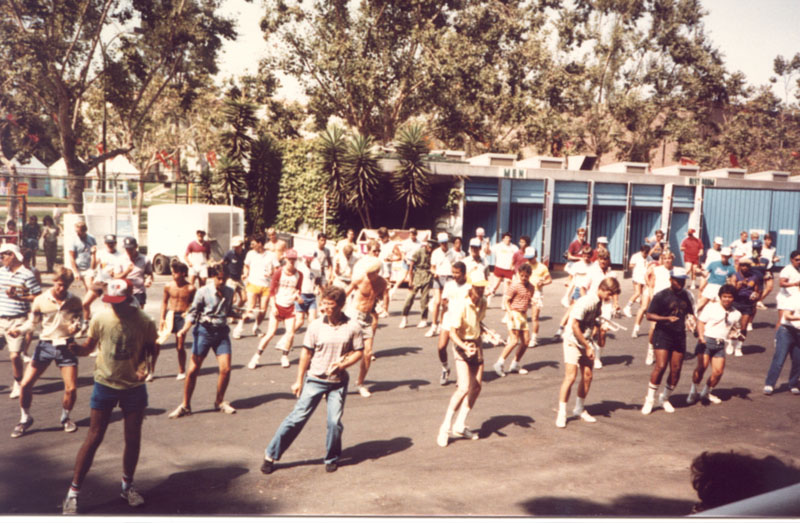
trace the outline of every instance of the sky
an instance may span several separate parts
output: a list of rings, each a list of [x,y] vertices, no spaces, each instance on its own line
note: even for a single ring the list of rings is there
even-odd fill
[[[773,74],[772,67],[774,58],[778,55],[790,58],[800,51],[800,0],[700,0],[708,14],[705,18],[706,31],[714,45],[722,52],[729,70],[743,72],[751,86],[766,85]],[[238,21],[239,38],[234,42],[228,42],[223,51],[220,68],[222,77],[256,72],[258,61],[268,50],[258,25],[264,11],[260,0],[253,0],[251,4],[243,0],[225,0],[223,7],[224,12]],[[295,80],[281,76],[282,88],[277,93],[279,97],[302,101],[302,94]],[[775,94],[784,99],[783,87],[774,86]]]

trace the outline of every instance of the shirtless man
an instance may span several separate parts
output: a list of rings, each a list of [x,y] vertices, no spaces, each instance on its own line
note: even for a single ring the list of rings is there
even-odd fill
[[[358,379],[355,384],[361,397],[368,397],[372,394],[363,383],[370,366],[373,352],[374,336],[378,322],[374,309],[377,302],[382,299],[387,290],[388,283],[379,273],[381,269],[381,262],[376,256],[367,256],[355,265],[353,280],[346,290],[348,297],[353,291],[357,291],[348,307],[347,316],[356,320],[362,328],[364,340],[364,355],[361,361]]]
[[[193,301],[196,289],[187,279],[188,268],[185,264],[176,260],[171,263],[171,269],[173,281],[165,285],[162,302],[159,335],[157,342],[162,347],[173,332],[176,336],[176,348],[178,356],[179,371],[175,380],[185,380],[186,364],[185,343],[186,333],[181,333],[182,329],[185,324],[184,314],[190,307]]]

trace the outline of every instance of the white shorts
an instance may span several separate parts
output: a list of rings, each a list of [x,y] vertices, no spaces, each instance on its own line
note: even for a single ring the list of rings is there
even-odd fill
[[[645,276],[643,275],[633,274],[632,279],[633,283],[637,284],[646,285]]]
[[[18,330],[22,325],[26,323],[27,316],[23,315],[12,318],[0,318],[0,335],[3,335],[9,352],[18,353],[21,351],[25,337],[24,333],[14,337],[9,335],[7,331]]]
[[[188,273],[189,279],[195,276],[199,276],[202,279],[206,279],[208,275],[207,270],[207,265],[202,265],[198,267],[194,266],[189,267]]]
[[[792,310],[792,297],[783,295],[779,292],[776,297],[777,310]]]
[[[713,284],[707,283],[701,295],[709,300],[713,301],[717,301],[719,297],[718,295],[721,285],[717,284]]]

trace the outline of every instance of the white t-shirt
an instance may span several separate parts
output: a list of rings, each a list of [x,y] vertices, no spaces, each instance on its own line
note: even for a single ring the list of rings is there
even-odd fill
[[[768,248],[764,246],[761,250],[761,257],[769,260],[767,266],[767,270],[772,269],[773,265],[773,260],[775,256],[776,248],[774,247]]]
[[[699,316],[698,320],[705,324],[704,336],[708,338],[721,339],[727,339],[733,326],[737,324],[741,318],[741,313],[732,307],[727,312],[719,302],[711,302],[704,307]]]
[[[512,259],[514,254],[519,250],[517,246],[512,243],[508,245],[501,242],[495,244],[491,249],[492,254],[495,256],[495,267],[506,270],[511,270],[512,266]]]
[[[582,288],[587,291],[591,283],[591,279],[589,275],[590,266],[582,259],[573,263],[571,269],[573,276],[573,285],[577,288]]]
[[[604,272],[601,268],[598,263],[593,263],[589,268],[588,276],[590,281],[589,292],[592,292],[596,293],[602,280],[607,277],[615,275],[609,266],[608,272]]]
[[[410,238],[408,238],[400,243],[400,249],[406,262],[409,262],[414,253],[423,245],[418,241],[414,241]]]
[[[98,250],[96,255],[97,261],[97,269],[96,276],[94,281],[101,282],[109,281],[112,277],[112,272],[120,272],[127,266],[130,261],[127,254],[118,250],[113,253],[109,252],[106,247]]]
[[[704,267],[707,268],[709,264],[715,261],[721,261],[721,256],[720,251],[713,248],[711,248],[706,254]]]
[[[564,342],[577,346],[581,346],[575,336],[572,325],[573,320],[578,322],[581,331],[587,340],[590,338],[594,326],[599,324],[601,316],[601,308],[598,307],[601,303],[599,296],[595,293],[590,292],[580,298],[574,303],[569,315],[569,319],[563,335]]]
[[[274,253],[266,250],[262,253],[259,253],[254,250],[250,250],[247,254],[243,264],[249,268],[247,282],[260,287],[266,287],[270,285],[270,280],[273,272],[277,265],[277,259]]]
[[[486,278],[487,269],[483,262],[483,257],[477,262],[471,255],[461,260],[465,263],[467,276],[468,275],[478,272]]]
[[[752,243],[749,241],[743,242],[739,239],[730,244],[732,251],[733,256],[737,257],[746,256],[752,256],[753,248]]]
[[[396,242],[390,241],[382,244],[379,240],[380,248],[379,259],[384,263],[388,262],[392,255],[394,247],[396,244]]]
[[[670,271],[663,266],[659,265],[653,268],[654,278],[653,295],[654,295],[661,291],[670,287]]]
[[[464,284],[458,285],[455,280],[450,280],[445,285],[442,294],[442,298],[448,300],[447,310],[442,320],[442,328],[447,329],[451,328],[458,321],[458,316],[461,310],[463,301],[467,296],[471,285],[465,282]]]
[[[641,252],[637,252],[631,257],[629,265],[632,269],[632,278],[635,283],[644,283],[646,276],[647,265],[645,257]]]
[[[301,287],[301,293],[306,294],[313,294],[315,289],[315,283],[318,278],[321,278],[321,268],[317,259],[312,259],[310,266],[305,263],[305,261],[300,261],[296,262],[296,268],[303,276]]]
[[[357,256],[355,250],[348,259],[343,253],[337,254],[335,260],[335,267],[338,267],[339,271],[338,277],[346,281],[350,281],[352,278],[353,268],[361,256]]]
[[[800,272],[790,264],[784,267],[779,274],[779,279],[787,279],[789,284],[797,284],[800,280]],[[781,287],[777,296],[784,298],[800,295],[800,288],[796,286],[790,287]]]
[[[431,259],[431,264],[432,272],[437,276],[452,276],[452,264],[456,261],[455,259],[456,255],[453,249],[448,248],[446,252],[439,247],[432,252]]]
[[[786,299],[785,310],[790,311],[795,314],[800,314],[800,294],[796,294]],[[800,330],[800,320],[789,320],[784,316],[782,319],[781,323],[785,325],[790,325]]]

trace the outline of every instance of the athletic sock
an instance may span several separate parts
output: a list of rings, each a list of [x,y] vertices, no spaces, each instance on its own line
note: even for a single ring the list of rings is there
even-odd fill
[[[647,395],[646,397],[647,401],[653,401],[655,398],[655,394],[658,389],[658,385],[653,384],[649,382]]]
[[[133,479],[131,478],[127,478],[127,477],[123,475],[121,482],[121,487],[123,491],[127,491],[131,488],[133,483]]]
[[[579,413],[581,413],[584,409],[584,403],[585,399],[584,398],[576,397],[576,402],[574,412]]]
[[[30,409],[20,408],[21,414],[20,421],[18,422],[22,423],[26,423],[30,417],[29,410]]]
[[[501,356],[499,356],[497,360],[497,361],[501,366],[504,365],[504,364],[506,360]]]
[[[77,498],[80,491],[80,486],[77,485],[73,482],[68,490],[67,494],[67,498]]]
[[[466,419],[471,409],[468,407],[466,398],[463,399],[462,405],[458,413],[455,423],[453,427],[456,432],[462,432],[466,426]]]
[[[674,389],[674,388],[667,385],[664,389],[661,394],[662,399],[665,401],[669,400],[669,398]]]
[[[701,393],[700,395],[704,397],[705,397],[711,392],[711,388],[710,388],[707,383],[703,388]]]
[[[692,395],[697,393],[696,386],[696,384],[692,382],[690,389],[689,395]]]
[[[565,402],[559,402],[559,406],[558,409],[559,414],[564,414],[566,413],[567,403]]]
[[[60,421],[63,424],[69,418],[71,410],[62,408],[62,411]]]
[[[448,407],[442,426],[448,431],[449,431],[452,424],[453,418],[455,414],[455,410],[452,408]],[[466,397],[465,399],[462,401],[466,401]]]

